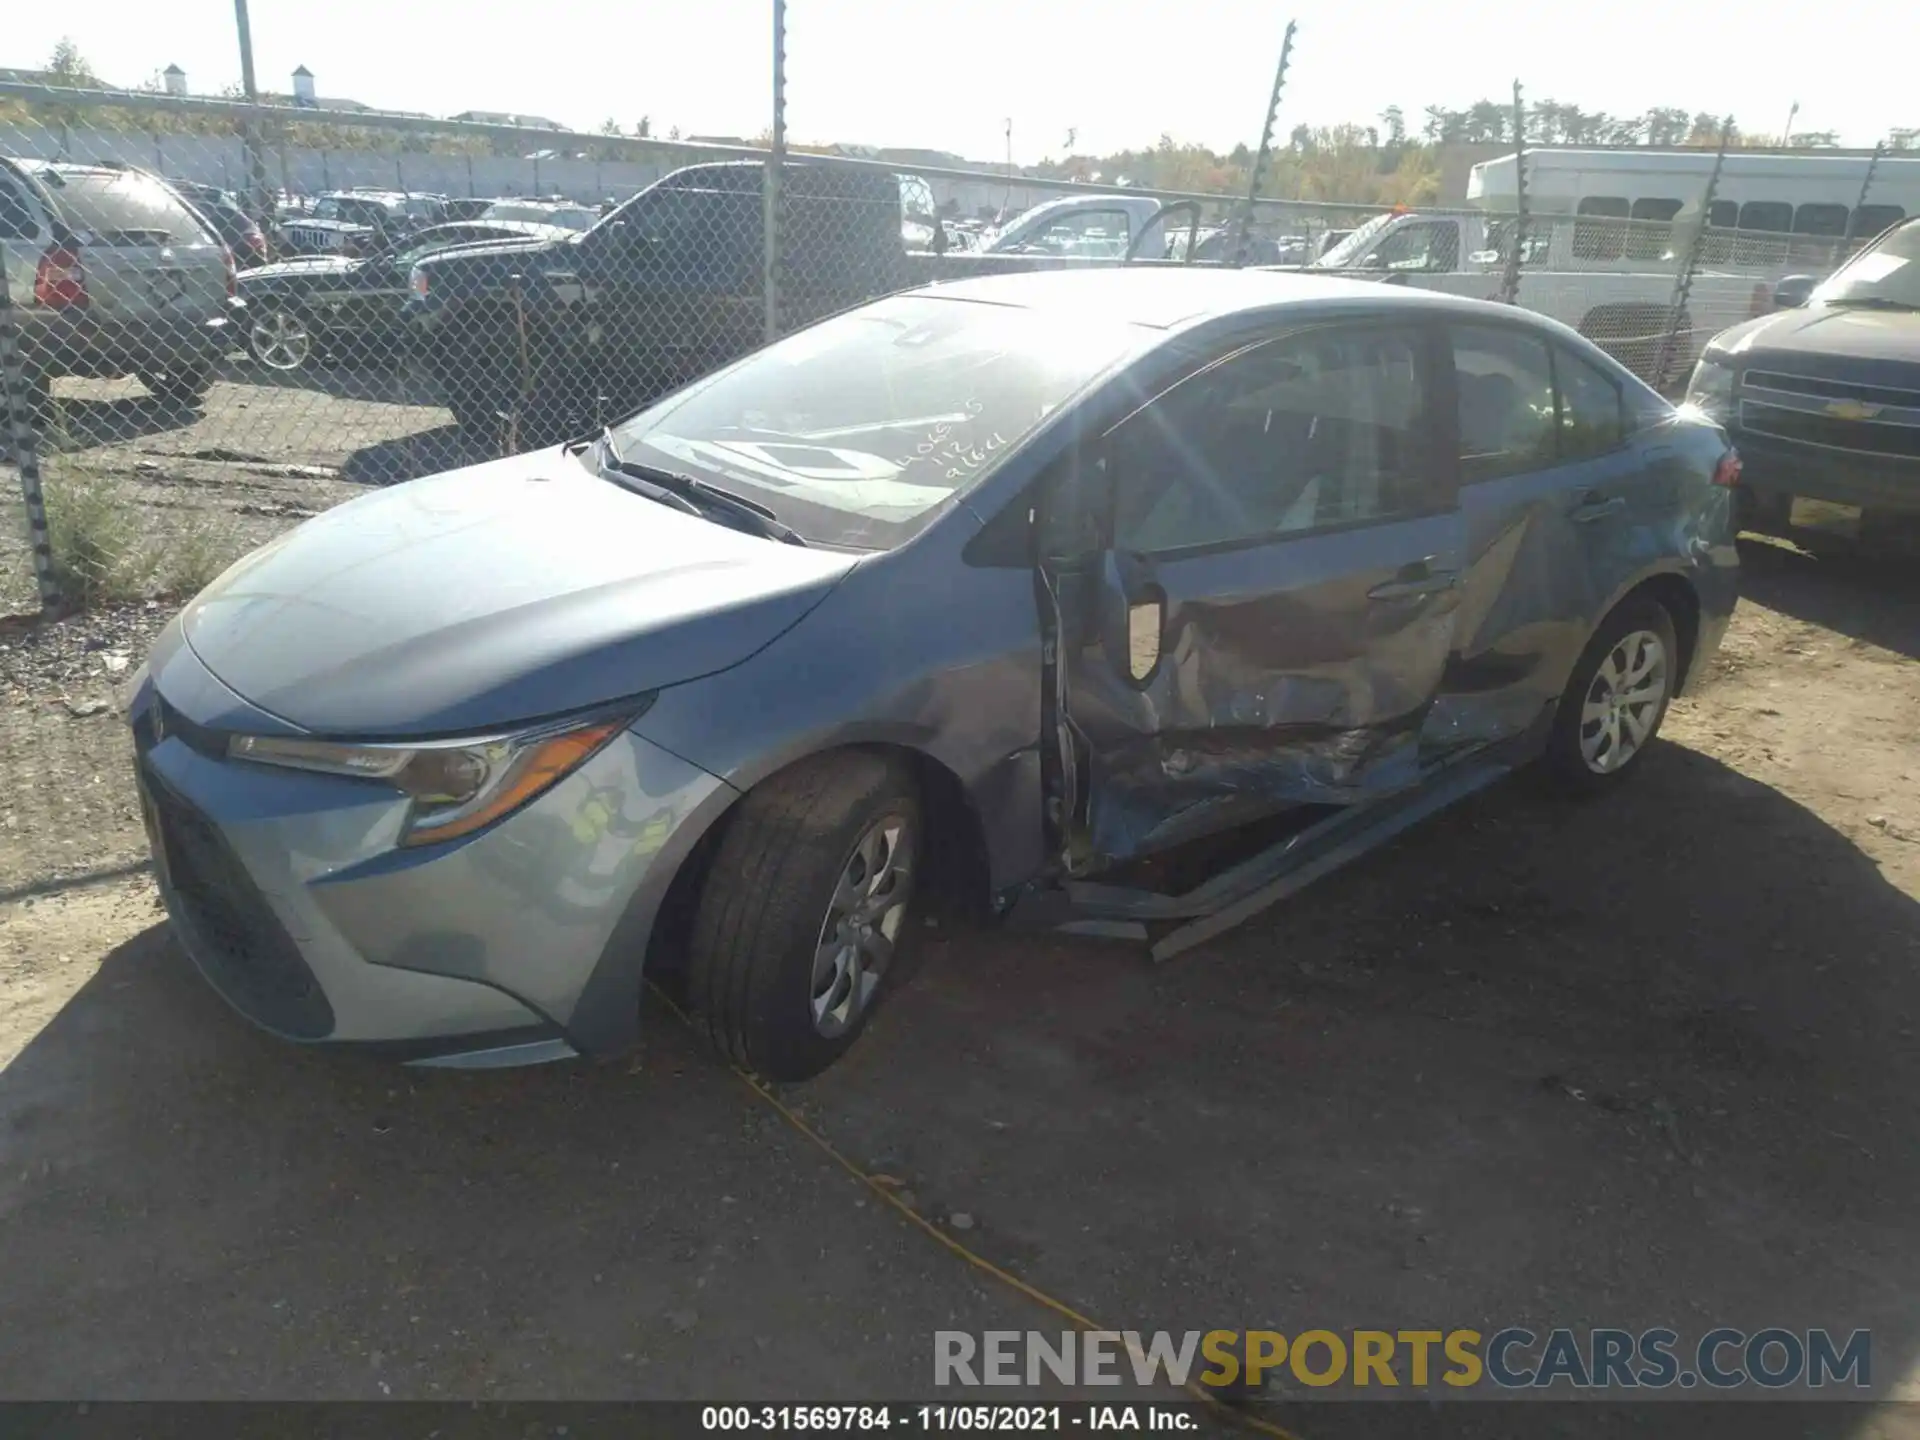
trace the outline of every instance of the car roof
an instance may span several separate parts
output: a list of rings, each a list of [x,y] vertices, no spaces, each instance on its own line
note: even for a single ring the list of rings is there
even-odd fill
[[[1536,319],[1528,312],[1396,285],[1274,269],[1171,265],[1143,265],[1049,269],[970,278],[926,286],[913,293],[980,303],[1097,315],[1151,328],[1173,330],[1242,313],[1367,301],[1382,308],[1455,310],[1483,315],[1489,310]]]

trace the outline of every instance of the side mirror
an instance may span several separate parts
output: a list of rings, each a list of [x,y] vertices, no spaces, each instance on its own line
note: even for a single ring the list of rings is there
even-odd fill
[[[1808,301],[1812,292],[1820,282],[1819,277],[1801,274],[1788,276],[1775,283],[1773,290],[1773,304],[1776,309],[1802,308]]]
[[[1389,267],[1385,257],[1375,252],[1370,252],[1357,262],[1356,268],[1385,270]]]

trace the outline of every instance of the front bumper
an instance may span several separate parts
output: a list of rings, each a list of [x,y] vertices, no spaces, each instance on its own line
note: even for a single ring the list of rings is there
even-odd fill
[[[646,939],[670,880],[698,834],[732,796],[723,782],[628,731],[528,807],[462,842],[408,850],[395,845],[407,806],[396,793],[375,783],[232,761],[222,753],[226,734],[246,728],[285,734],[288,728],[223,689],[180,639],[177,622],[164,637],[130,705],[136,769],[163,897],[183,947],[212,986],[253,1022],[289,1040],[376,1048],[424,1064],[496,1065],[617,1052],[635,1039]]]
[[[1728,431],[1742,459],[1740,487],[1764,508],[1778,509],[1798,497],[1854,506],[1878,512],[1920,514],[1920,458],[1864,451],[1842,450],[1784,440],[1740,428]]]

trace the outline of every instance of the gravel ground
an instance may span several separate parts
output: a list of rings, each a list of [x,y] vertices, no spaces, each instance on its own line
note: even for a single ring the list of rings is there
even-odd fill
[[[1743,604],[1707,688],[1674,708],[1665,741],[1627,794],[1571,809],[1523,778],[1485,793],[1214,943],[1157,968],[1121,944],[935,934],[923,969],[844,1065],[786,1097],[857,1166],[891,1175],[938,1227],[1106,1325],[1141,1328],[1570,1325],[1872,1328],[1874,1394],[1920,1383],[1920,1063],[1920,589],[1912,578],[1756,544]],[[172,946],[147,879],[118,723],[96,710],[167,612],[140,604],[51,626],[0,626],[0,894],[0,1395],[15,1397],[906,1397],[927,1392],[934,1328],[1058,1328],[1059,1322],[894,1215],[658,1012],[632,1064],[440,1076],[291,1048],[257,1034],[224,1009]],[[167,454],[141,486],[272,528],[289,519],[240,512],[256,502],[315,508],[358,489],[338,478],[258,474],[241,462]],[[1366,1421],[1359,1406],[1315,1405],[1288,1422],[1302,1435],[1433,1433],[1427,1408]],[[1911,1436],[1913,1413],[1830,1407],[1791,1414],[1794,1434]],[[1485,1433],[1596,1433],[1601,1411],[1531,1427],[1487,1419]],[[1772,1433],[1757,1407],[1739,1406],[1741,1434]],[[1662,1434],[1719,1430],[1679,1410]]]

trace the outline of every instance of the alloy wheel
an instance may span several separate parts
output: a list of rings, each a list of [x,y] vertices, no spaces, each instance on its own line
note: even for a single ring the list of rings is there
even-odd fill
[[[1626,765],[1645,746],[1659,720],[1669,687],[1668,649],[1660,636],[1642,628],[1621,637],[1603,658],[1586,691],[1580,719],[1579,738],[1581,756],[1588,769],[1597,774],[1611,774]]]
[[[284,311],[267,311],[252,321],[249,333],[252,352],[261,363],[274,370],[293,371],[305,365],[312,352],[312,337],[302,321]]]
[[[830,1040],[847,1032],[866,1011],[894,955],[911,896],[917,840],[911,820],[896,811],[883,816],[865,830],[843,866],[818,936],[811,985],[811,1009],[815,1030]]]

